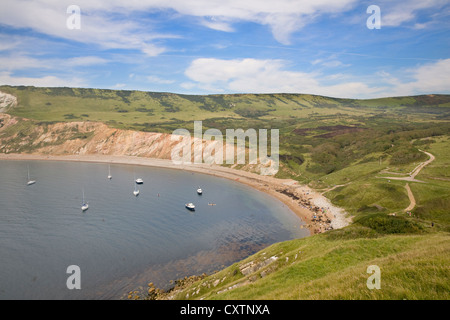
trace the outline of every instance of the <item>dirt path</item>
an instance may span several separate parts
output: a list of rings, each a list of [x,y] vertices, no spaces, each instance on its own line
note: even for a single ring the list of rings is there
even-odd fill
[[[415,178],[424,167],[430,163],[435,160],[435,156],[428,152],[419,149],[419,152],[420,151],[426,154],[430,157],[427,161],[423,162],[417,166],[414,170],[411,171],[410,175],[411,181],[419,181],[415,179]],[[405,187],[407,191],[410,202],[410,205],[403,211],[407,212],[411,211],[416,205],[416,201],[410,187],[408,183],[406,183]]]
[[[424,182],[416,179],[414,178],[419,174],[422,169],[433,161],[435,160],[435,156],[432,154],[428,152],[419,149],[419,151],[423,152],[429,156],[428,160],[421,163],[417,166],[410,172],[408,177],[380,177],[382,178],[394,180],[400,180],[414,182]],[[416,201],[414,196],[408,183],[406,183],[405,188],[407,190],[408,196],[410,203],[408,207],[403,210],[406,212],[408,212],[412,210],[416,205]]]
[[[406,183],[405,187],[407,191],[410,202],[410,205],[405,209],[403,210],[406,212],[410,211],[416,206],[416,202],[413,194],[408,183]]]
[[[327,189],[321,192],[322,195],[339,187],[345,186],[351,183],[352,182],[348,182],[348,183],[338,185],[334,185],[334,186]]]
[[[410,172],[408,177],[391,177],[393,176],[387,177],[379,177],[382,178],[394,180],[401,180],[415,182],[424,182],[416,179],[415,178],[425,166],[429,164],[433,161],[435,160],[435,156],[428,152],[419,149],[419,151],[420,151],[426,154],[430,157],[427,161],[421,163],[417,166]]]
[[[435,156],[430,153],[419,149],[419,151],[420,151],[428,155],[430,158],[426,161],[420,164],[410,173],[410,177],[414,179],[417,174],[427,165],[430,163],[435,160]]]

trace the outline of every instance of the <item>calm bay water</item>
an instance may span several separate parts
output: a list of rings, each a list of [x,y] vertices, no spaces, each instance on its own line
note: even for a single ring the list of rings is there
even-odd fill
[[[111,164],[112,180],[107,179],[108,164],[96,163],[38,161],[0,161],[0,299],[120,299],[127,292],[151,282],[161,288],[169,288],[169,281],[194,274],[209,273],[231,264],[273,243],[309,235],[307,230],[299,227],[304,223],[279,201],[265,194],[234,181],[186,171],[127,165]],[[78,265],[81,271],[81,290],[69,290],[65,284],[69,275],[66,271],[69,265]],[[141,195],[134,197],[135,178],[143,178],[144,184],[138,186]],[[81,212],[82,189],[89,204],[89,211]],[[27,187],[27,166],[36,184]],[[188,211],[183,205],[192,201],[196,206],[196,212]],[[204,195],[198,196],[195,190],[200,186]]]

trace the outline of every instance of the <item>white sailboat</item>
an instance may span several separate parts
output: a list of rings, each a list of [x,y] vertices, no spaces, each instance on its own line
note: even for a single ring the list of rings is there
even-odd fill
[[[29,166],[27,166],[27,174],[28,180],[27,185],[32,185],[36,183],[36,182],[35,180],[31,180],[30,177]]]
[[[89,206],[87,202],[85,202],[84,191],[84,190],[82,191],[83,197],[81,209],[83,212],[87,210],[88,210]]]
[[[111,170],[111,168],[109,164],[109,169],[108,173],[109,171],[108,178],[108,179],[112,179]]]
[[[197,193],[200,195],[202,195],[202,189],[200,187],[197,189]]]

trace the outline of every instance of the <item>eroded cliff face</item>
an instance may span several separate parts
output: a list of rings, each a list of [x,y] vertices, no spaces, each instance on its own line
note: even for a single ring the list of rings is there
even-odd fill
[[[132,156],[193,162],[214,164],[216,153],[220,156],[217,164],[226,164],[225,153],[227,149],[226,144],[221,141],[209,140],[202,140],[200,152],[195,152],[199,150],[199,140],[195,138],[164,133],[144,132],[113,128],[99,122],[81,122],[37,123],[28,119],[18,118],[0,112],[0,153],[22,153],[44,155],[99,155]],[[255,164],[238,164],[235,160],[232,168],[238,165],[240,169],[261,173],[266,170],[269,174],[275,174],[278,167],[273,167],[266,165],[262,165],[258,158]],[[239,153],[248,159],[248,150],[233,145],[234,153],[236,160]],[[273,173],[267,171],[272,169]]]
[[[112,128],[102,123],[94,122],[73,122],[49,124],[32,124],[26,119],[18,119],[7,114],[0,114],[0,152],[6,153],[19,152],[24,152],[38,154],[50,154],[57,155],[72,154],[127,155],[166,159],[170,159],[173,146],[177,144],[178,140],[172,140],[172,135],[160,133],[141,132]]]

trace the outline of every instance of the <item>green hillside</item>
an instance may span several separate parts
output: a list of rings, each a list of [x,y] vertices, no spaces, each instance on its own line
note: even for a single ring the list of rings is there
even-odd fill
[[[410,299],[450,299],[450,271],[448,267],[450,262],[450,239],[448,233],[424,231],[418,233],[381,235],[372,229],[358,225],[349,227],[344,230],[334,231],[302,239],[275,244],[246,259],[210,276],[192,281],[180,281],[173,291],[158,297],[163,299],[169,297],[180,300],[189,299],[268,300],[315,299],[326,300],[349,299],[393,299],[397,300]],[[380,268],[380,289],[369,289],[366,284],[370,275],[366,269],[374,264]],[[244,269],[249,265],[254,266],[253,270]]]
[[[184,124],[192,126],[193,120],[208,120],[205,125],[219,129],[230,126],[242,127],[265,126],[283,127],[287,125],[293,129],[315,128],[318,121],[330,125],[347,124],[362,125],[365,118],[369,117],[378,122],[387,117],[399,120],[450,120],[450,95],[441,95],[360,100],[340,99],[303,94],[243,94],[221,95],[187,95],[168,93],[116,90],[72,88],[49,88],[0,86],[0,91],[12,94],[18,98],[18,106],[8,112],[16,116],[47,122],[80,120],[101,121],[116,127],[148,131],[157,131],[170,132]]]
[[[10,115],[26,119],[2,131],[0,122],[0,138],[11,152],[31,152],[35,146],[17,144],[19,135],[31,134],[35,125],[45,126],[51,123],[75,121],[99,121],[116,128],[169,133],[178,128],[193,129],[193,120],[203,120],[203,131],[212,128],[221,129],[280,129],[280,169],[276,177],[294,179],[323,193],[336,205],[342,207],[354,217],[355,223],[348,227],[303,239],[276,244],[218,273],[189,284],[176,298],[185,299],[189,292],[189,298],[226,299],[323,299],[449,299],[449,286],[450,174],[450,95],[431,95],[360,100],[345,99],[299,94],[244,94],[199,96],[152,92],[65,88],[45,88],[0,86],[0,91],[18,97],[18,105],[7,110]],[[367,290],[365,283],[367,265],[379,265],[382,270],[382,290]],[[244,275],[239,268],[243,263],[276,256],[276,260],[254,273]],[[411,172],[420,164],[430,159],[426,151],[436,158],[421,170],[413,180],[407,180]],[[408,213],[406,209],[411,203],[408,193],[409,186],[416,203]],[[219,278],[224,281],[213,285]],[[200,292],[193,297],[191,291]]]

